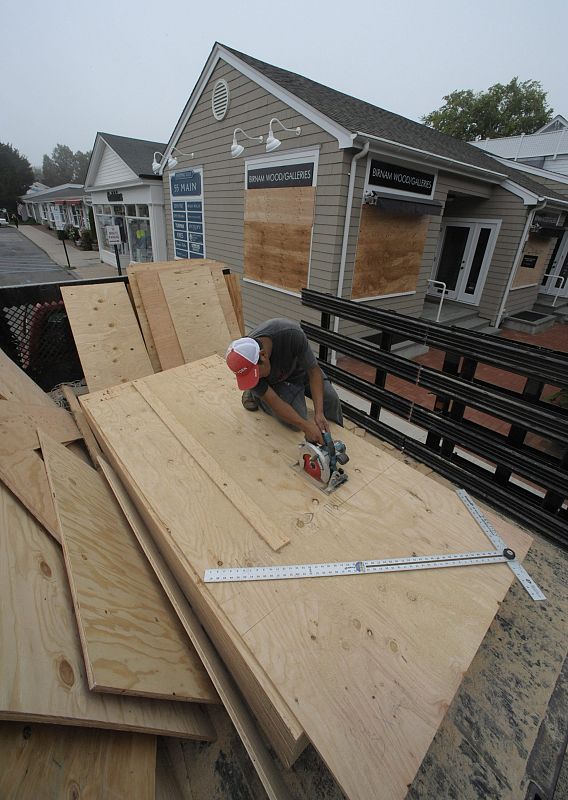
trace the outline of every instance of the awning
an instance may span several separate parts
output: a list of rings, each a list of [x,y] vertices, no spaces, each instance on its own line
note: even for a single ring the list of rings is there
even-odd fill
[[[388,196],[382,195],[376,192],[370,192],[365,197],[365,204],[375,207],[382,210],[413,216],[425,215],[438,216],[442,216],[443,205],[441,202],[435,201],[395,198]]]

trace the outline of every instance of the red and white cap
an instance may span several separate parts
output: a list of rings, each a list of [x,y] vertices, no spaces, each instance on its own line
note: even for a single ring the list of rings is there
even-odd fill
[[[235,374],[237,379],[237,383],[240,390],[247,390],[252,388],[257,385],[260,379],[260,372],[258,364],[260,353],[260,348],[257,341],[249,337],[243,337],[232,342],[229,347],[226,354],[226,362],[228,366]]]

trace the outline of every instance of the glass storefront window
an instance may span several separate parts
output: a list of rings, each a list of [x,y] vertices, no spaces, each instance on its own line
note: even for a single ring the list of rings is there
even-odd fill
[[[143,219],[127,219],[130,250],[132,260],[138,263],[144,263],[153,261],[151,234],[149,220]]]
[[[138,210],[138,216],[140,217],[144,217],[149,218],[149,209],[148,205],[143,204],[145,205],[139,205],[137,206]]]
[[[110,205],[103,205],[102,208],[102,213],[105,215],[109,215],[112,213]]]
[[[95,213],[98,214],[102,214],[103,212],[103,206],[101,205],[96,205],[95,208]]]
[[[126,216],[135,217],[136,215],[136,206],[134,205],[126,205]]]
[[[116,215],[124,216],[124,206],[122,205],[114,205],[113,208],[113,213]]]

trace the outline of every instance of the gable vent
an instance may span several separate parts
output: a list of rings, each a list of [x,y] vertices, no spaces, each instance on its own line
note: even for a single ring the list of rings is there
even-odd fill
[[[215,85],[212,95],[212,109],[215,119],[221,120],[226,116],[229,105],[229,90],[227,82],[223,79],[219,79]]]

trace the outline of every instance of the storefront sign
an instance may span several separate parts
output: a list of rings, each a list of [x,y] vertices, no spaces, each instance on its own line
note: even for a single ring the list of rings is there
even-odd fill
[[[249,169],[247,173],[247,189],[258,189],[292,187],[309,187],[313,186],[314,166],[313,162],[290,164],[276,166],[272,166],[255,169]]]
[[[533,224],[538,225],[542,227],[553,227],[557,226],[561,224],[561,213],[547,213],[536,213],[533,220]]]
[[[170,177],[171,200],[175,258],[205,258],[203,203],[203,172],[201,167],[172,173]]]
[[[391,163],[372,159],[370,169],[368,181],[369,185],[382,187],[387,189],[427,196],[431,196],[433,192],[435,174],[421,172]]]
[[[111,190],[107,192],[107,198],[108,202],[112,203],[117,202],[123,202],[123,193],[116,190]]]
[[[524,255],[521,262],[520,266],[524,268],[535,268],[538,261],[538,255]]]
[[[120,228],[116,225],[117,226],[105,226],[105,232],[108,244],[112,246],[121,244]]]

